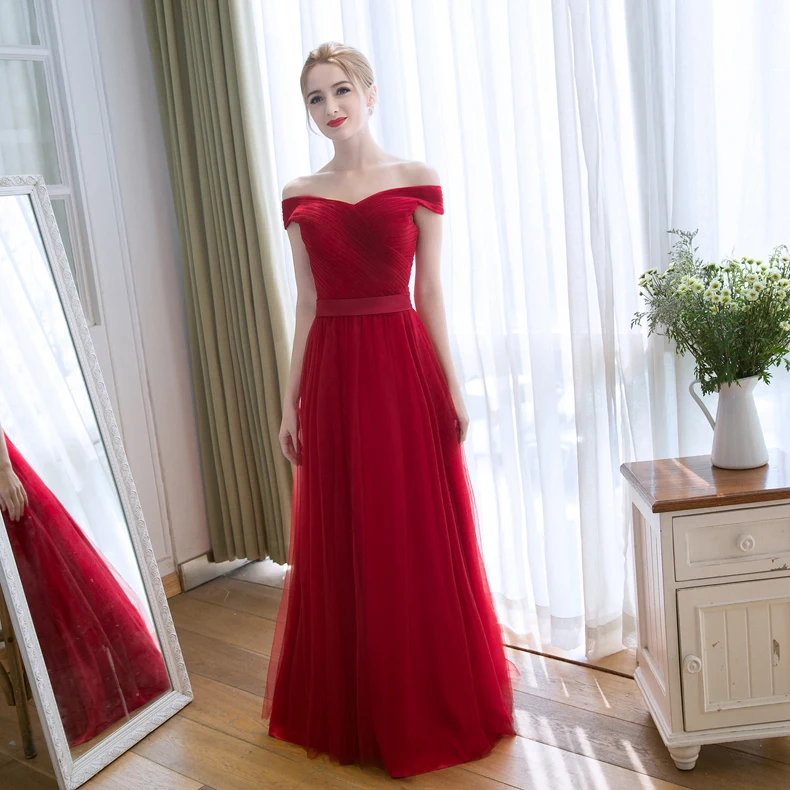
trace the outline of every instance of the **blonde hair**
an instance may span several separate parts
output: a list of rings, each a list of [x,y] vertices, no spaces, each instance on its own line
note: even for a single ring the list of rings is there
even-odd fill
[[[316,65],[324,63],[336,65],[340,67],[351,82],[355,84],[364,92],[373,84],[374,80],[372,67],[365,55],[353,47],[337,42],[330,41],[322,44],[310,52],[303,66],[300,78],[300,86],[303,98],[307,120],[309,129],[310,118],[307,97],[307,81],[309,73]]]

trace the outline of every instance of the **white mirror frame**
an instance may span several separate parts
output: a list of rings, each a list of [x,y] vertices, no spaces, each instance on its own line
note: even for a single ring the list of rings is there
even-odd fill
[[[76,759],[72,757],[6,530],[0,528],[0,580],[26,669],[59,786],[63,790],[73,790],[81,785],[184,707],[194,698],[152,546],[115,418],[44,181],[40,175],[0,176],[0,196],[29,196],[42,236],[57,291],[60,299],[122,504],[163,655],[173,688]]]

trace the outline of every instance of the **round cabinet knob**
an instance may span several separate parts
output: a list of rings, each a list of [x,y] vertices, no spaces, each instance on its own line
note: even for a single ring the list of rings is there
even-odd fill
[[[702,663],[698,656],[690,655],[685,658],[684,663],[684,667],[687,672],[691,674],[695,674],[700,672],[702,668]]]
[[[753,536],[748,534],[743,534],[738,537],[737,542],[738,548],[742,551],[747,553],[753,551],[755,547],[755,540]]]

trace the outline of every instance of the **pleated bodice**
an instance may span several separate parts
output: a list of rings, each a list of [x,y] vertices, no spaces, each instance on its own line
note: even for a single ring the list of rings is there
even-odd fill
[[[300,195],[284,199],[282,203],[283,219],[286,229],[291,221],[300,224],[301,235],[309,256],[318,299],[344,299],[391,295],[407,292],[419,231],[412,218],[416,207],[422,205],[439,214],[443,213],[442,191],[439,185],[411,185],[379,191],[355,203],[311,195]]]

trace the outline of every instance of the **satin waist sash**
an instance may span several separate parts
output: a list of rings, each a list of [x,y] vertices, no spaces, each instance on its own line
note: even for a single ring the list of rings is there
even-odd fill
[[[316,316],[360,315],[403,311],[412,308],[409,291],[403,293],[391,295],[342,299],[316,299]]]

